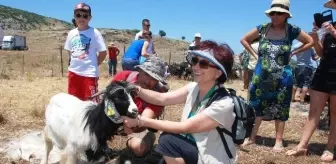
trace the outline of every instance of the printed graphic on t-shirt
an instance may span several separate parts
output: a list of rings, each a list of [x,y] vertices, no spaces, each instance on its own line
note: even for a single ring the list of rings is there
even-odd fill
[[[88,37],[83,34],[81,34],[74,36],[71,40],[71,45],[72,57],[75,58],[84,59],[88,57],[90,45],[91,38]]]

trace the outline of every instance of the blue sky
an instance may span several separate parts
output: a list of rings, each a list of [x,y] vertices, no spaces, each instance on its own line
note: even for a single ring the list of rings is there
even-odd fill
[[[193,35],[197,32],[201,33],[203,39],[211,39],[220,42],[226,42],[232,47],[236,54],[243,50],[240,40],[245,33],[252,29],[257,25],[269,21],[269,19],[264,13],[270,6],[272,0],[136,0],[81,0],[91,5],[93,18],[90,24],[94,27],[101,27],[123,29],[141,29],[141,19],[148,18],[151,22],[151,30],[155,35],[160,30],[164,30],[170,38],[180,39],[184,35],[189,42],[193,39]],[[0,4],[25,10],[46,16],[52,17],[71,22],[73,15],[73,6],[82,1],[72,0],[1,0]],[[306,31],[312,31],[313,13],[326,11],[322,4],[328,0],[292,0],[290,10],[293,16],[288,22],[295,24]]]

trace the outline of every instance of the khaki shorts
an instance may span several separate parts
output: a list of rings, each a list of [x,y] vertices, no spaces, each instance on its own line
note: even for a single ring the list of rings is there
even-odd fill
[[[147,149],[145,150],[144,154],[146,154],[152,150],[154,143],[156,139],[155,134],[147,129],[142,132],[138,133],[133,133],[128,136],[128,140],[127,140],[126,144],[128,144],[128,141],[133,138],[138,138],[142,140],[142,144],[144,144],[145,145]],[[128,149],[131,151],[133,151],[130,148]],[[128,145],[127,146],[128,148]]]

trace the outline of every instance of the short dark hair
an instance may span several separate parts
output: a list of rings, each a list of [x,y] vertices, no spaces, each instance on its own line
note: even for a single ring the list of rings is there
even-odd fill
[[[150,31],[144,31],[142,34],[142,36],[149,35],[147,36],[152,36],[152,32]]]
[[[150,23],[149,19],[143,19],[142,22],[143,25],[145,22]]]

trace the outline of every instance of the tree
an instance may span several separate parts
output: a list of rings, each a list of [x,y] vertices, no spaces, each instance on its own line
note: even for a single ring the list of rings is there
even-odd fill
[[[181,39],[184,40],[186,39],[185,36],[182,36]]]
[[[162,37],[166,36],[166,32],[162,31],[164,30],[159,30],[159,34],[161,38]]]

